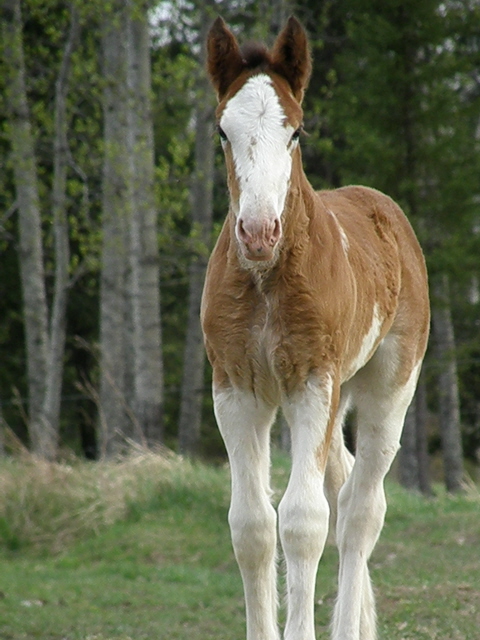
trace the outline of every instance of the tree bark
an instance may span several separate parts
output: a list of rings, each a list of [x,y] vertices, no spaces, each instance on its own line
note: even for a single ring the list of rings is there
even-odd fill
[[[66,211],[66,192],[68,155],[66,100],[72,55],[76,43],[79,30],[78,16],[75,7],[71,5],[71,22],[60,70],[56,83],[54,129],[54,170],[52,199],[53,205],[53,220],[55,255],[55,273],[54,292],[49,331],[45,395],[41,415],[42,434],[45,444],[45,456],[49,459],[54,459],[57,453],[60,431],[60,413],[66,331],[66,319],[69,279],[69,270],[70,256],[68,226]]]
[[[128,274],[128,254],[126,241],[128,236],[128,174],[130,169],[128,157],[127,76],[127,65],[124,3],[120,0],[115,0],[104,14],[102,41],[104,85],[103,96],[104,132],[104,150],[102,194],[102,259],[100,293],[100,439],[100,455],[109,457],[117,455],[124,450],[130,431],[125,381],[126,371],[126,285]]]
[[[0,458],[4,457],[5,455],[5,426],[6,428],[5,421],[3,415],[3,411],[1,401],[0,403]]]
[[[401,448],[399,456],[399,481],[406,489],[418,491],[426,495],[432,495],[431,485],[430,487],[428,456],[427,427],[428,413],[426,403],[426,391],[424,378],[421,374],[415,395],[407,412],[401,440]]]
[[[428,456],[428,445],[427,432],[428,414],[425,383],[423,374],[421,374],[415,395],[407,412],[403,429],[399,459],[399,483],[407,489],[419,491],[425,495],[432,495],[432,490],[430,483]]]
[[[417,452],[416,427],[416,397],[414,397],[406,415],[405,421],[401,438],[401,447],[399,455],[399,479],[400,483],[404,488],[414,491],[420,489],[419,478],[419,468]]]
[[[205,355],[200,320],[200,305],[208,258],[212,227],[214,147],[213,136],[213,117],[214,113],[211,88],[205,72],[205,50],[204,45],[210,22],[210,13],[203,7],[201,17],[200,38],[202,45],[202,52],[198,71],[199,77],[196,95],[196,111],[195,168],[191,193],[193,232],[198,235],[199,249],[193,256],[189,268],[189,285],[187,329],[184,355],[179,426],[179,449],[182,454],[193,456],[198,453],[200,433],[204,385]]]
[[[445,482],[448,492],[457,492],[462,490],[463,470],[463,460],[457,366],[456,362],[454,329],[451,315],[449,281],[447,274],[442,274],[434,279],[434,303],[432,312],[433,330],[437,363],[439,370],[438,382],[439,398],[439,422],[443,453]]]
[[[18,205],[20,246],[19,253],[24,315],[29,406],[29,434],[33,452],[41,456],[49,456],[49,447],[45,441],[41,418],[44,397],[47,366],[47,334],[48,316],[44,274],[41,221],[34,142],[31,130],[25,80],[25,68],[23,50],[20,0],[4,0],[2,6],[2,47],[7,77],[6,100],[9,113],[9,129],[14,179]]]
[[[431,487],[429,467],[428,440],[427,430],[428,420],[427,391],[425,377],[422,370],[419,380],[415,397],[416,434],[416,438],[418,465],[418,474],[419,488],[422,493],[427,496],[433,495],[433,491]]]
[[[129,146],[132,210],[130,224],[131,301],[133,316],[133,409],[135,416],[135,438],[151,446],[163,442],[163,376],[160,310],[160,284],[157,218],[154,189],[154,154],[153,125],[151,104],[150,39],[147,15],[148,3],[141,3],[136,12],[129,11],[128,20],[129,98]]]

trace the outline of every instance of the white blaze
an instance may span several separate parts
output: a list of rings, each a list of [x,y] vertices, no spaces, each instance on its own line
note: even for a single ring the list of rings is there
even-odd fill
[[[220,124],[230,143],[240,192],[239,203],[233,202],[235,215],[245,220],[267,217],[271,219],[280,219],[284,206],[289,184],[292,163],[291,152],[297,141],[290,143],[294,128],[286,122],[286,117],[269,75],[261,74],[250,78],[245,84],[228,102],[221,117]]]

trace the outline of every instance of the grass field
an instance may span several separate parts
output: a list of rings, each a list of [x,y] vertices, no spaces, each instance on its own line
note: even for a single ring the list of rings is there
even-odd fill
[[[48,465],[29,460],[0,464],[0,640],[185,640],[241,640],[245,637],[242,586],[231,548],[226,520],[229,494],[228,469],[189,464],[175,458],[140,454],[121,464],[92,464]],[[477,640],[480,636],[480,496],[474,487],[461,497],[449,497],[439,490],[436,499],[427,501],[388,483],[389,505],[386,526],[371,562],[377,597],[381,640]],[[337,558],[335,548],[328,546],[318,573],[316,600],[317,640],[327,640],[331,608],[335,597]],[[281,489],[287,478],[287,461],[278,458],[274,467],[275,484]]]

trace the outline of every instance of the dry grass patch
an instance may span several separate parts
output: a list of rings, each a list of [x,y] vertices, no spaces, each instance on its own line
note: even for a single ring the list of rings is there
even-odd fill
[[[61,551],[68,544],[87,535],[98,533],[103,528],[128,517],[138,504],[150,501],[161,489],[173,483],[182,469],[184,474],[188,465],[178,457],[167,451],[156,453],[134,449],[130,455],[119,461],[52,463],[25,454],[18,458],[3,461],[0,465],[0,543],[12,550],[27,546],[38,547],[55,553]]]

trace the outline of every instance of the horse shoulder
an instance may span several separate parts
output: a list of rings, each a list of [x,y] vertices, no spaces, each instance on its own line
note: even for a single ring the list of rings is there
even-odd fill
[[[250,340],[250,328],[252,311],[256,306],[256,295],[255,288],[249,274],[240,268],[235,257],[235,248],[231,240],[231,226],[227,218],[209,260],[201,304],[201,320],[207,356],[213,368],[214,383],[220,386],[225,386],[233,381],[241,386],[250,385],[251,374],[246,359],[247,346]]]

